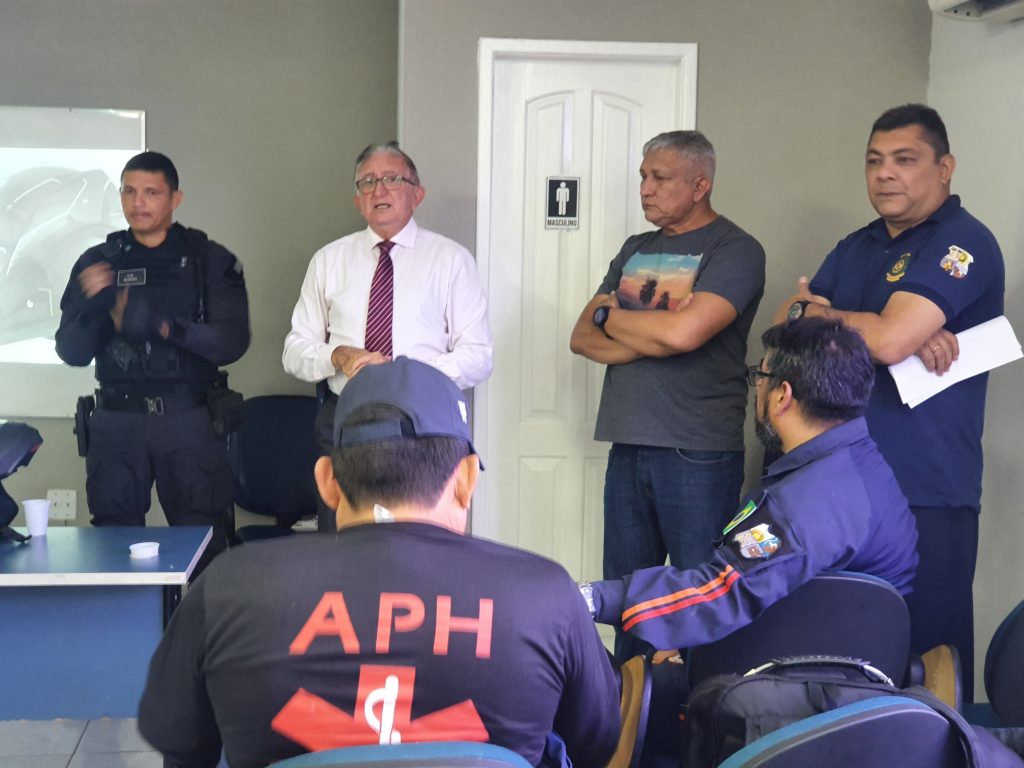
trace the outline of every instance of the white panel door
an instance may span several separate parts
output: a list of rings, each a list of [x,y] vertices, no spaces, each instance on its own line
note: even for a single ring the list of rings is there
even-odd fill
[[[639,170],[642,143],[660,131],[693,128],[696,102],[696,45],[611,43],[482,39],[480,45],[480,113],[477,259],[488,293],[495,340],[494,373],[475,395],[475,443],[487,466],[474,504],[473,533],[533,550],[559,561],[576,577],[601,576],[603,481],[608,445],[592,440],[604,367],[570,354],[569,339],[574,322],[604,276],[608,263],[628,235],[648,229],[639,202]],[[579,230],[545,230],[546,177],[580,177]]]

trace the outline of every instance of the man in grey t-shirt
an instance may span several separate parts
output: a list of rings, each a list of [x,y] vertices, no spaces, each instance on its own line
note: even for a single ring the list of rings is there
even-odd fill
[[[715,163],[714,148],[700,132],[676,131],[658,135],[644,145],[640,192],[645,218],[660,229],[627,239],[595,295],[582,312],[571,336],[571,350],[607,367],[594,439],[612,441],[605,481],[604,579],[616,579],[642,568],[663,565],[667,554],[674,568],[693,568],[712,556],[714,541],[735,510],[743,478],[743,430],[746,400],[745,363],[747,336],[763,292],[765,255],[760,243],[710,207]],[[620,633],[616,640],[616,655],[620,661],[646,649]]]

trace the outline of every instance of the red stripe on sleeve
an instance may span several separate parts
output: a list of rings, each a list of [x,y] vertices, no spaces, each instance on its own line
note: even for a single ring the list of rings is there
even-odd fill
[[[730,566],[715,579],[702,587],[684,590],[667,597],[649,601],[635,606],[623,615],[622,630],[627,631],[638,623],[664,615],[677,612],[691,606],[715,600],[730,592],[732,586],[741,575]],[[632,618],[627,620],[627,614],[633,614]]]

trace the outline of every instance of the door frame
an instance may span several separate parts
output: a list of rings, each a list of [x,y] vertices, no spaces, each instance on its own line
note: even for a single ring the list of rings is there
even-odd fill
[[[533,59],[586,58],[675,63],[680,73],[679,89],[684,93],[697,93],[697,61],[698,45],[694,43],[660,43],[493,38],[481,37],[478,44],[478,124],[476,242],[476,261],[481,280],[489,296],[492,153],[493,78],[496,61],[504,59]],[[486,472],[482,472],[474,498],[472,517],[472,529],[475,535],[496,539],[498,531],[496,512],[487,508]],[[486,381],[474,389],[473,441],[475,446],[486,450],[489,401],[489,385]],[[697,98],[688,104],[683,98],[679,128],[692,128],[695,124]]]

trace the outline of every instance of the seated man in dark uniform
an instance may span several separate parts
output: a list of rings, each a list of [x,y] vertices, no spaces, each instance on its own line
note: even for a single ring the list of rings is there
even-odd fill
[[[235,548],[213,562],[178,609],[153,659],[139,714],[139,729],[173,764],[215,767],[222,747],[232,768],[254,768],[304,752],[342,746],[448,740],[487,741],[515,750],[533,765],[550,765],[549,732],[557,732],[576,766],[604,766],[616,743],[619,729],[618,691],[610,662],[573,581],[559,565],[533,554],[463,535],[480,464],[470,440],[465,398],[447,375],[424,363],[402,358],[366,368],[343,388],[336,406],[333,455],[319,459],[315,475],[323,500],[337,510],[337,535],[302,535]]]
[[[868,434],[862,414],[873,386],[874,366],[861,336],[834,319],[806,318],[770,328],[762,337],[766,352],[761,364],[750,369],[748,381],[756,391],[755,416],[758,436],[765,445],[784,454],[767,468],[761,489],[750,495],[723,531],[713,559],[697,568],[682,571],[669,567],[647,568],[619,580],[580,585],[598,621],[619,625],[658,648],[676,648],[709,643],[749,623],[766,608],[823,571],[851,570],[879,576],[907,595],[917,563],[915,521],[890,468]]]
[[[713,558],[695,569],[681,570],[666,566],[638,570],[623,579],[580,584],[597,621],[615,625],[660,649],[682,648],[712,642],[752,622],[764,609],[824,571],[851,570],[882,577],[906,595],[917,564],[915,521],[890,468],[868,434],[862,414],[873,386],[874,366],[861,336],[840,322],[814,318],[771,327],[762,337],[766,353],[760,364],[748,370],[748,384],[755,389],[756,432],[768,451],[783,455],[767,467],[761,488],[748,496],[733,519],[724,527]],[[655,666],[645,765],[677,764],[681,738],[678,706],[690,697],[685,669],[673,663]]]

